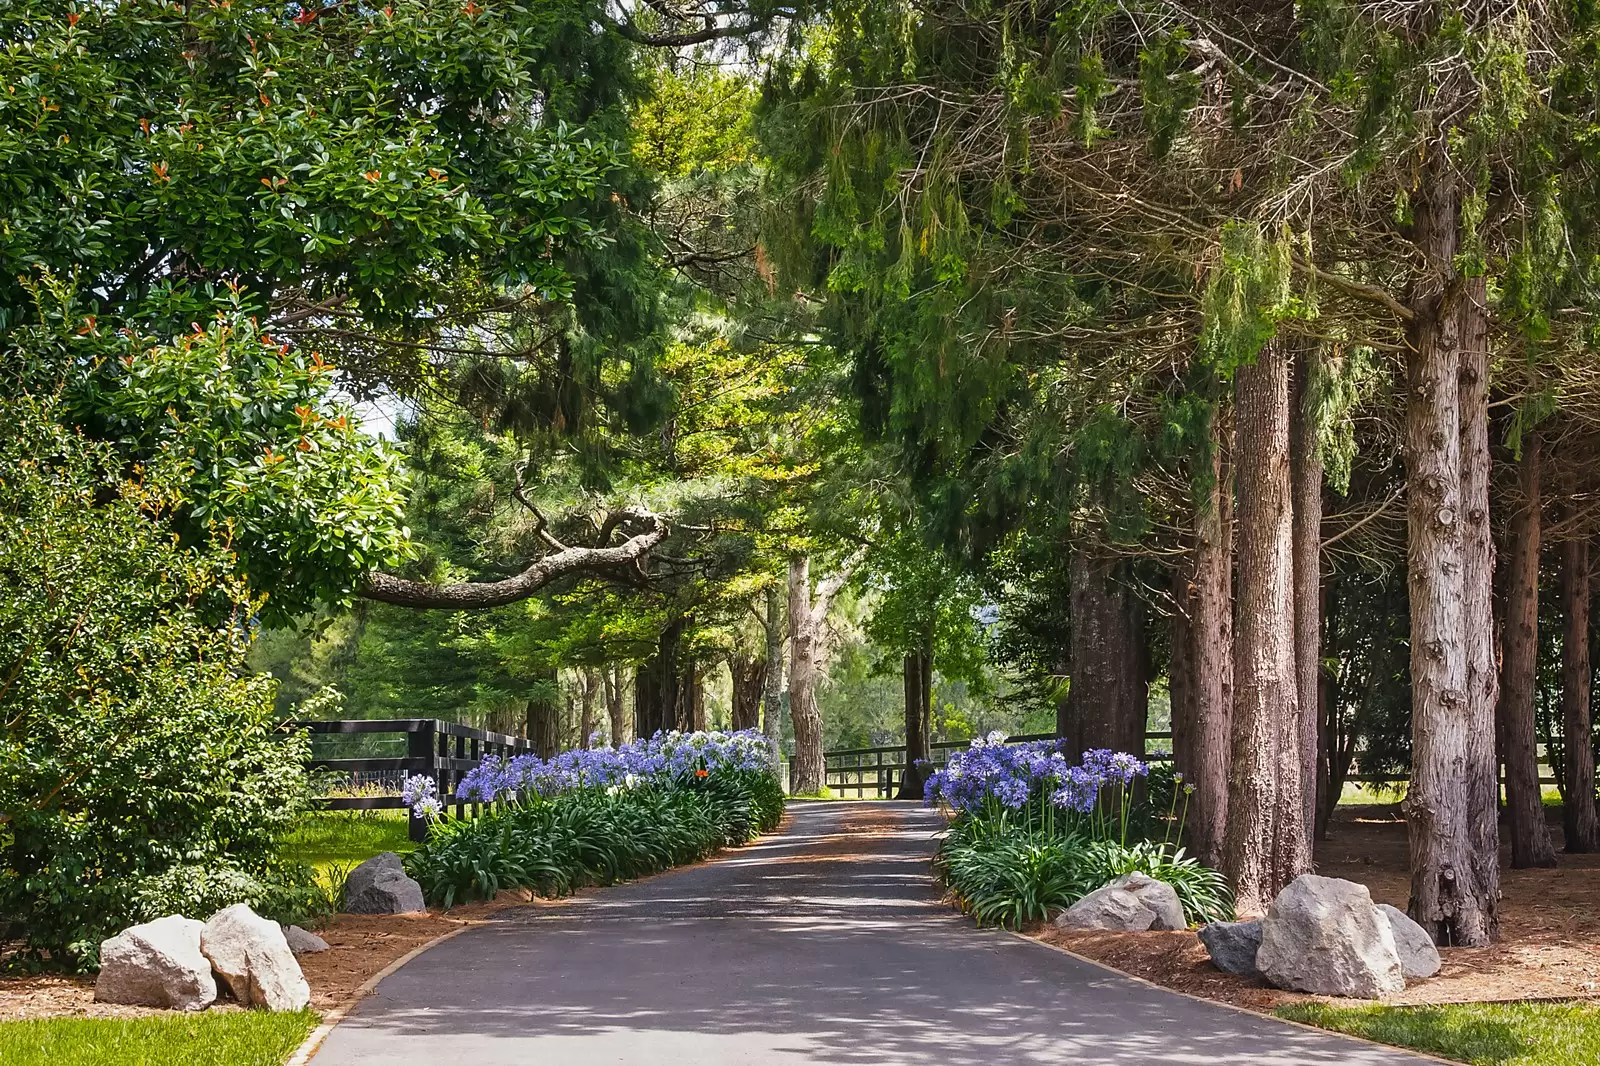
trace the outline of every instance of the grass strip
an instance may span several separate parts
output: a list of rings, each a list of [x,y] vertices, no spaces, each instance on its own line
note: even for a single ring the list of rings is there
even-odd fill
[[[315,1012],[276,1012],[232,1010],[123,1019],[62,1018],[0,1022],[0,1061],[9,1066],[280,1066],[320,1021]]]
[[[1280,1017],[1390,1045],[1424,1052],[1476,1066],[1569,1066],[1580,1063],[1600,1063],[1600,1005],[1571,1002],[1524,1002],[1512,1003],[1345,1007],[1319,1003],[1286,1005],[1276,1012]]]

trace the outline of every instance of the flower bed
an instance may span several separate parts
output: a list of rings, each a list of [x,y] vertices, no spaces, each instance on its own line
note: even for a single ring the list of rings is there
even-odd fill
[[[929,777],[927,802],[948,807],[953,813],[951,828],[935,859],[937,869],[962,906],[980,922],[1014,926],[1045,919],[1120,875],[1139,871],[1173,886],[1191,923],[1232,918],[1232,904],[1223,876],[1185,855],[1179,844],[1188,792],[1178,774],[1165,774],[1131,754],[1099,749],[1086,751],[1078,764],[1070,763],[1055,740],[1007,746],[1004,734],[993,733],[952,756],[946,766]]]
[[[420,883],[429,902],[448,907],[459,901],[492,897],[501,890],[524,888],[543,896],[561,896],[585,885],[613,883],[700,859],[720,847],[741,844],[777,826],[785,802],[765,738],[755,730],[735,732],[666,733],[619,747],[565,752],[547,760],[530,755],[488,759],[465,776],[457,790],[458,800],[495,805],[475,820],[449,818],[431,779],[413,778],[406,783],[406,803],[433,820],[427,841],[406,859],[407,869]]]

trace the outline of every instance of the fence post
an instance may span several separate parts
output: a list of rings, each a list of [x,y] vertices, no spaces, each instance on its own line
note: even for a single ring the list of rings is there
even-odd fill
[[[407,734],[408,758],[413,768],[408,772],[431,777],[438,783],[440,776],[438,771],[439,757],[439,733],[437,720],[426,720],[417,730]],[[428,821],[413,811],[408,813],[408,829],[409,839],[415,842],[425,842],[428,832]]]

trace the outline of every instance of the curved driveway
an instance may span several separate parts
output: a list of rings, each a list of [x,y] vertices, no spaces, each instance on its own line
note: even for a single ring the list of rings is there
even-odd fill
[[[937,817],[907,803],[794,804],[786,831],[713,862],[594,892],[559,906],[519,909],[431,949],[389,977],[329,1035],[313,1066],[799,1066],[803,1064],[926,1066],[1134,1064],[1417,1066],[1428,1061],[1165,992],[1003,932],[982,929],[940,904],[929,866]]]

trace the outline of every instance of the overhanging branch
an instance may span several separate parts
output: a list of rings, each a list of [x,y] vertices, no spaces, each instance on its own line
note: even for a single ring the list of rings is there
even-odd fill
[[[569,547],[540,558],[512,577],[497,581],[436,584],[379,573],[369,574],[360,593],[362,597],[409,608],[458,610],[491,608],[527,599],[552,582],[566,576],[586,573],[601,577],[637,566],[669,533],[665,519],[642,509],[625,512],[628,521],[647,523],[649,528],[614,546]]]

